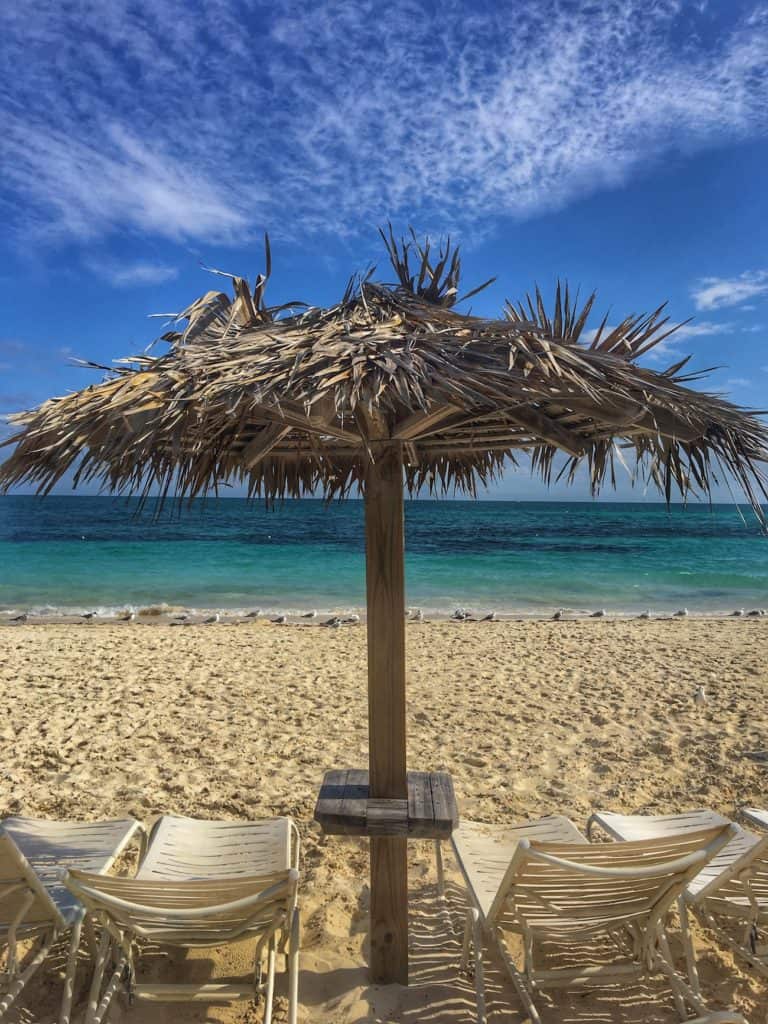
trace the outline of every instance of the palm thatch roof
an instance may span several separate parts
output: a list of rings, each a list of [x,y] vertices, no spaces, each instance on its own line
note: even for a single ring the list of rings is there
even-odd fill
[[[767,480],[759,464],[768,461],[768,430],[756,414],[686,386],[700,375],[682,374],[686,359],[660,373],[638,364],[638,359],[676,330],[661,307],[649,315],[629,316],[610,329],[604,320],[587,345],[582,340],[595,295],[582,304],[559,284],[550,313],[538,291],[493,320],[456,311],[461,296],[459,252],[448,242],[435,251],[415,239],[397,241],[391,232],[383,236],[397,281],[379,284],[370,273],[352,278],[340,302],[331,308],[266,305],[265,288],[271,270],[268,240],[265,271],[251,288],[243,278],[231,277],[233,294],[210,290],[172,320],[164,355],[143,354],[118,362],[102,381],[10,418],[20,431],[7,442],[16,446],[0,470],[0,487],[31,481],[45,493],[73,466],[76,481],[98,480],[110,491],[147,494],[151,490],[194,496],[210,492],[226,479],[246,483],[249,495],[271,498],[315,492],[344,495],[363,480],[380,444],[402,441],[407,491],[475,491],[477,483],[487,483],[519,449],[530,453],[534,468],[548,482],[554,474],[572,476],[585,459],[594,491],[614,479],[616,462],[624,463],[667,494],[707,493],[719,477],[734,478],[762,521]],[[567,454],[562,466],[554,459],[559,451]]]

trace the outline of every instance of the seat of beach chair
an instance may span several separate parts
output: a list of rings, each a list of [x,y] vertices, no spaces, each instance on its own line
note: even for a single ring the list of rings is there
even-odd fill
[[[768,810],[749,807],[740,808],[739,814],[746,822],[762,830],[768,830]]]
[[[691,985],[698,990],[698,981],[695,953],[691,939],[685,904],[700,912],[706,923],[728,947],[745,959],[764,976],[768,976],[768,947],[764,952],[757,947],[756,926],[768,920],[768,835],[759,835],[734,825],[734,836],[686,886],[680,906],[681,925]],[[672,815],[624,815],[601,811],[591,816],[588,825],[588,834],[596,824],[613,838],[622,841],[656,837],[674,837],[685,833],[698,824],[728,821],[715,812],[699,809]],[[748,926],[743,943],[737,942],[716,922],[718,916],[740,919]],[[744,818],[751,821],[754,809],[747,809],[748,813],[741,812]]]
[[[154,1001],[206,1000],[212,1002],[232,1002],[265,993],[264,1024],[270,1024],[273,1005],[277,948],[288,954],[288,1023],[295,1024],[297,1016],[299,923],[297,902],[299,839],[295,822],[286,817],[262,821],[207,821],[166,815],[157,821],[150,835],[147,851],[134,878],[107,878],[72,869],[62,879],[103,928],[86,1015],[86,1024],[103,1022],[117,988],[125,984],[132,997]],[[178,948],[211,948],[237,941],[248,935],[257,937],[254,980],[246,985],[212,982],[199,984],[145,983],[136,979],[136,944],[139,939]],[[105,972],[110,960],[116,965],[102,992]],[[267,978],[262,982],[262,959],[267,956]]]
[[[296,827],[291,818],[283,817],[258,821],[213,821],[166,815],[158,819],[151,831],[148,847],[136,874],[136,879],[215,878],[221,879],[270,873],[298,867],[298,848]]]
[[[0,1001],[0,1020],[6,1014],[45,959],[53,943],[69,931],[70,938],[62,1001],[59,1018],[60,1024],[67,1024],[71,1011],[76,965],[84,908],[77,898],[62,885],[58,875],[61,869],[71,865],[84,865],[96,875],[107,873],[143,826],[133,819],[93,822],[53,821],[20,817],[5,818],[0,825],[0,934],[8,945],[8,961],[5,974],[5,991]],[[26,964],[20,968],[16,946],[17,942],[29,937],[40,941]]]
[[[540,1020],[533,998],[538,989],[622,984],[650,973],[666,976],[681,1020],[687,1017],[686,1003],[704,1018],[708,1011],[699,994],[690,988],[672,965],[664,924],[669,909],[688,882],[729,839],[735,828],[727,822],[668,840],[646,840],[617,844],[590,844],[567,818],[551,818],[514,827],[486,826],[464,821],[453,835],[453,847],[466,882],[471,905],[467,916],[462,961],[465,966],[473,945],[479,1022],[485,1022],[482,951],[483,932],[494,939],[533,1024]],[[624,962],[544,969],[534,962],[534,945],[543,941],[571,947],[578,956],[585,941],[615,939],[621,934],[629,938]],[[504,932],[519,934],[524,941],[524,966],[519,970],[506,944]]]
[[[615,840],[624,841],[668,836],[673,837],[695,830],[730,823],[728,819],[710,810],[698,809],[677,814],[663,815],[624,815],[611,812],[597,812],[589,818],[586,834],[590,835],[596,824]],[[685,898],[690,904],[709,893],[714,882],[739,859],[750,851],[761,841],[761,837],[736,826],[736,831],[731,840],[702,870],[685,888]]]
[[[143,826],[133,818],[93,822],[53,821],[21,817],[10,817],[2,821],[2,829],[11,838],[44,885],[65,922],[71,924],[82,912],[82,905],[62,884],[59,877],[61,868],[73,867],[97,874],[107,874]]]
[[[465,821],[453,832],[452,842],[461,871],[468,883],[467,872],[471,875],[479,907],[486,917],[500,886],[517,843],[524,838],[563,843],[587,843],[587,839],[568,817],[555,815],[513,826]]]

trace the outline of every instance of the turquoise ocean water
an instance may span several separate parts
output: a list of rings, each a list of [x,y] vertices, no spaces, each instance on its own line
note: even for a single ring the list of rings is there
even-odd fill
[[[0,610],[75,611],[160,605],[274,611],[358,609],[365,605],[363,507],[359,501],[327,505],[319,500],[287,501],[271,509],[239,499],[197,502],[178,513],[168,508],[156,519],[150,509],[137,516],[135,503],[106,497],[0,497]],[[451,612],[457,605],[480,611],[548,613],[559,607],[631,612],[648,608],[661,612],[687,606],[691,611],[722,612],[768,605],[768,542],[749,511],[725,505],[664,508],[664,504],[616,503],[417,501],[406,504],[407,603],[434,612]]]

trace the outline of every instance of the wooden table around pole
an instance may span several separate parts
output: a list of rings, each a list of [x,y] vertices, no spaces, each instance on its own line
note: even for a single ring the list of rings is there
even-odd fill
[[[372,843],[398,843],[397,852],[405,852],[408,839],[448,840],[458,825],[458,812],[451,775],[444,772],[407,771],[407,795],[404,800],[371,797],[368,771],[361,769],[333,769],[325,774],[313,816],[328,836],[367,836]],[[373,876],[371,911],[371,974],[374,981],[407,984],[408,972],[407,941],[407,869],[406,865],[404,919],[402,904],[383,899],[375,919],[373,913]],[[396,968],[397,976],[391,977],[383,971]],[[381,882],[380,874],[375,881]]]

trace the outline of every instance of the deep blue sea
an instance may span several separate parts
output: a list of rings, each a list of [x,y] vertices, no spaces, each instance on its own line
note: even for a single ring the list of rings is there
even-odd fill
[[[363,503],[327,504],[318,500],[287,501],[268,511],[263,505],[236,499],[199,501],[180,510],[168,506],[157,518],[151,506],[138,515],[136,502],[106,497],[0,497],[0,610],[74,611],[167,605],[193,608],[280,611],[360,609],[365,601]],[[407,603],[434,612],[450,612],[459,605],[473,610],[546,614],[559,607],[580,611],[604,608],[610,611],[669,611],[683,606],[703,612],[768,605],[768,538],[762,536],[751,512],[730,505],[673,507],[669,512],[663,504],[463,501],[415,501],[406,504]]]

